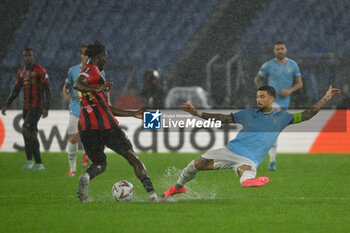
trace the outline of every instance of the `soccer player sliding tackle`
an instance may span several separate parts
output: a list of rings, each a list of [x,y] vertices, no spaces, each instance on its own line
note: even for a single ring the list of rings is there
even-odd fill
[[[168,189],[164,194],[165,198],[178,193],[184,193],[187,189],[184,185],[195,177],[200,170],[233,169],[240,178],[241,187],[258,187],[267,184],[269,181],[268,177],[256,177],[257,168],[267,155],[282,130],[288,125],[302,122],[310,119],[318,113],[323,105],[335,95],[340,93],[339,89],[330,87],[324,97],[314,105],[308,109],[300,113],[291,114],[285,111],[273,112],[272,105],[275,99],[276,95],[275,89],[270,86],[263,86],[258,89],[256,97],[257,104],[257,108],[250,108],[231,114],[207,113],[198,111],[192,104],[186,103],[181,106],[183,110],[195,116],[205,119],[213,119],[221,121],[223,124],[236,123],[240,124],[244,127],[237,135],[235,139],[231,140],[226,147],[212,150],[207,152],[197,159],[190,162],[183,170],[176,184]]]

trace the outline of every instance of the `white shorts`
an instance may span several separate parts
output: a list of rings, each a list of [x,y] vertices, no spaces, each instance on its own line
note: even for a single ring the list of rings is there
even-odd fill
[[[256,177],[256,167],[254,163],[254,162],[249,159],[236,154],[232,152],[225,147],[223,148],[211,150],[202,155],[201,157],[205,159],[209,159],[214,161],[214,168],[212,168],[216,170],[219,169],[233,169],[235,172],[238,177],[238,175],[237,168],[243,165],[246,165],[251,167],[252,168],[252,172],[254,172]]]
[[[68,130],[67,128],[68,135],[77,134],[78,134],[78,127],[79,117],[78,117],[74,115],[70,114],[69,117]]]

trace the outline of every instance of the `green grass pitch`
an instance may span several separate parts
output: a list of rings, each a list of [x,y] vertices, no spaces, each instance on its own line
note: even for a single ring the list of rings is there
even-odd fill
[[[274,232],[278,233],[291,232],[350,232],[350,155],[312,154],[282,154],[278,156],[277,172],[267,171],[267,160],[258,169],[258,176],[269,176],[270,182],[266,186],[258,188],[241,188],[238,179],[232,170],[208,171],[200,172],[196,178],[187,185],[188,193],[178,196],[170,202],[162,203],[150,203],[147,195],[139,181],[135,177],[132,169],[122,157],[108,153],[107,170],[90,183],[90,195],[94,200],[89,203],[80,203],[76,196],[78,177],[84,170],[80,165],[80,155],[78,162],[78,176],[71,178],[67,177],[68,165],[66,153],[42,153],[43,161],[46,168],[44,172],[21,170],[25,160],[24,153],[0,153],[0,232],[147,232]],[[171,153],[167,154],[140,154],[140,158],[146,166],[156,191],[159,195],[176,182],[181,171],[192,159],[197,158],[200,154]],[[112,186],[115,182],[126,179],[135,185],[135,198],[129,203],[119,203],[114,200],[111,194]]]

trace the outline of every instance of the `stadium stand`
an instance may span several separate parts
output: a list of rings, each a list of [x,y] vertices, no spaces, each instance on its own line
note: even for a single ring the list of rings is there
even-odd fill
[[[276,41],[286,41],[288,49],[288,56],[299,63],[306,86],[302,97],[310,96],[316,100],[330,82],[340,87],[344,81],[350,84],[344,77],[350,71],[347,65],[350,51],[350,29],[347,24],[350,20],[350,2],[345,0],[326,1],[322,2],[313,0],[300,1],[296,0],[285,1],[281,0],[202,0],[141,1],[131,0],[109,1],[90,1],[76,0],[54,1],[37,0],[31,2],[23,21],[19,27],[14,26],[15,36],[11,43],[6,47],[7,52],[1,63],[1,88],[2,96],[7,96],[13,83],[14,73],[13,69],[21,65],[21,50],[29,45],[37,51],[37,61],[48,69],[54,94],[59,96],[69,66],[76,64],[79,60],[76,52],[80,43],[91,42],[98,38],[107,45],[109,59],[106,70],[107,77],[112,77],[114,81],[113,93],[123,92],[128,85],[127,80],[131,77],[136,80],[136,90],[140,90],[142,83],[142,73],[149,68],[157,68],[167,81],[168,89],[175,87],[197,86],[206,89],[206,63],[218,53],[220,57],[213,66],[213,76],[216,80],[215,89],[225,89],[225,71],[227,60],[239,53],[243,64],[244,76],[241,90],[247,88],[247,96],[254,95],[253,80],[262,63],[272,57],[272,44]],[[209,104],[216,107],[228,107],[227,103],[222,97],[208,92]],[[253,98],[241,98],[239,104],[231,102],[231,106],[244,107],[255,104],[244,100]],[[53,108],[64,108],[63,97],[61,102],[53,103]],[[300,106],[297,100],[294,106]]]
[[[273,43],[277,41],[283,41],[287,43],[288,51],[288,56],[295,60],[299,63],[304,78],[305,88],[292,100],[292,106],[297,107],[307,106],[320,96],[331,83],[336,86],[342,86],[346,80],[344,74],[349,73],[346,69],[350,50],[350,31],[347,25],[350,19],[350,2],[341,0],[321,2],[312,0],[302,1],[294,0],[289,1],[273,0],[244,3],[244,1],[225,1],[226,6],[221,10],[219,19],[214,22],[212,28],[203,35],[201,44],[183,59],[176,68],[173,77],[186,77],[177,81],[176,85],[187,86],[201,86],[205,88],[205,64],[217,54],[221,56],[212,67],[212,77],[222,86],[217,86],[216,90],[225,90],[225,81],[226,65],[228,60],[237,54],[239,54],[243,62],[245,78],[244,77],[245,86],[242,86],[248,96],[254,96],[255,92],[253,80],[262,63],[273,57],[272,50]],[[241,100],[233,99],[231,104],[222,106],[223,98],[212,93],[208,93],[213,98],[214,106],[227,107],[231,105],[241,107],[254,106],[255,102],[246,102]],[[187,77],[197,77],[191,80]]]
[[[341,87],[345,81],[341,71],[337,70],[341,65],[342,57],[350,54],[350,31],[348,25],[350,18],[350,2],[341,0],[320,2],[311,0],[305,1],[292,0],[290,1],[268,1],[265,5],[263,9],[253,21],[251,26],[247,28],[237,44],[232,48],[233,54],[239,53],[246,60],[254,58],[255,63],[260,65],[263,60],[255,58],[269,53],[272,58],[272,44],[277,41],[282,41],[286,42],[288,50],[288,56],[295,60],[299,63],[306,86],[303,91],[307,91],[311,92],[312,98],[316,100],[325,90],[330,84]],[[300,106],[304,100],[299,103],[292,102],[292,106]],[[250,77],[254,77],[255,73],[251,73]]]
[[[175,59],[185,45],[202,25],[220,0],[192,1],[179,0],[175,1],[138,1],[134,0],[108,1],[84,1],[80,0],[64,1],[33,1],[27,14],[21,26],[16,33],[15,38],[2,62],[4,67],[16,67],[21,65],[21,50],[25,47],[32,47],[36,52],[37,62],[47,68],[51,79],[52,88],[58,92],[62,87],[65,76],[66,68],[78,62],[77,49],[80,43],[91,42],[97,39],[106,44],[109,54],[108,67],[112,67],[111,73],[106,69],[107,76],[112,77],[121,90],[126,81],[125,71],[118,73],[118,68],[113,69],[113,66],[126,65],[138,65],[137,77],[139,89],[142,85],[142,74],[147,68],[156,67],[163,73]],[[12,81],[12,74],[4,73],[3,78],[3,86],[9,86]]]
[[[270,52],[271,45],[271,41],[284,41],[288,43],[289,50],[294,51],[299,54],[304,54],[317,53],[321,54],[328,53],[345,54],[350,52],[350,30],[347,25],[350,20],[350,2],[341,0],[320,2],[311,0],[305,1],[292,0],[288,1],[279,1],[268,1],[258,16],[253,22],[251,26],[247,28],[236,47],[241,53],[253,54],[255,55]]]

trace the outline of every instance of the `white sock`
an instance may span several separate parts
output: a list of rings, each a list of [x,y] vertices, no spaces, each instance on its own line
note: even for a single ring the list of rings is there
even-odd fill
[[[90,174],[86,172],[82,174],[79,178],[80,180],[80,177],[85,177],[89,182],[90,180]]]
[[[68,141],[68,160],[70,168],[70,171],[76,171],[76,158],[77,148],[78,144],[77,143],[73,144],[72,143]]]
[[[179,178],[176,185],[181,187],[184,186],[184,185],[195,177],[198,171],[195,167],[194,162],[195,161],[191,161],[186,168],[183,169]]]
[[[277,140],[274,145],[272,147],[269,152],[270,158],[270,163],[273,162],[277,161],[276,160],[277,148]]]
[[[151,192],[148,192],[150,198],[157,198],[158,197],[156,193],[153,191],[149,191]]]
[[[240,178],[240,182],[241,184],[244,180],[248,179],[252,179],[255,178],[256,175],[255,172],[248,170],[249,171],[245,171]]]
[[[82,146],[82,154],[83,156],[87,154],[86,153],[83,145]]]

